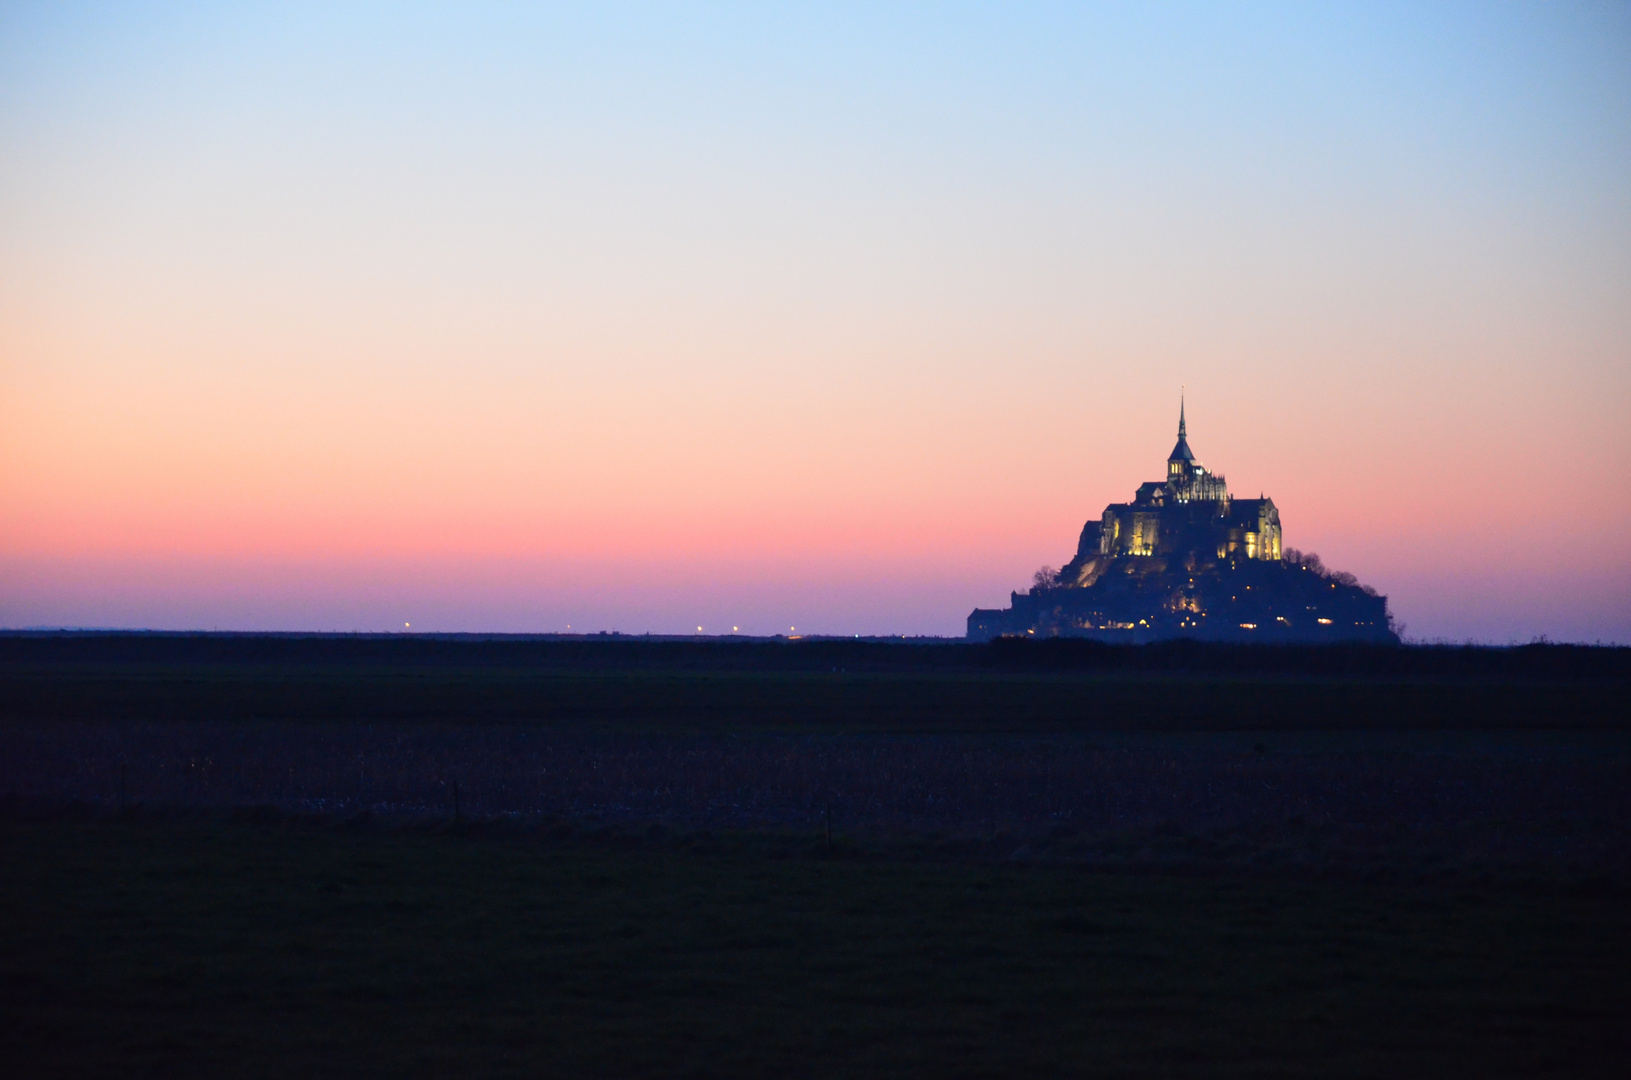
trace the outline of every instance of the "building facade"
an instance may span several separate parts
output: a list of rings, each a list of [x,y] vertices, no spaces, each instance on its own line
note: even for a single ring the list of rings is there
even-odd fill
[[[1184,407],[1181,403],[1177,443],[1168,459],[1166,480],[1141,483],[1131,502],[1111,504],[1105,508],[1100,522],[1098,555],[1105,558],[1163,556],[1210,546],[1218,559],[1240,554],[1247,558],[1276,561],[1282,558],[1280,516],[1271,498],[1235,499],[1230,495],[1225,477],[1208,471],[1188,447]]]

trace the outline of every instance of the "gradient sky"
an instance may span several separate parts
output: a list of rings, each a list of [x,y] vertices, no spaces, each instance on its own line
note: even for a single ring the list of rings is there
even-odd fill
[[[656,6],[0,5],[0,624],[247,629],[577,630],[960,634],[971,607],[1002,605],[1038,565],[1068,560],[1083,522],[1162,472],[1185,385],[1193,449],[1240,494],[1275,498],[1287,542],[1380,588],[1413,638],[1631,640],[1631,4],[660,7]]]

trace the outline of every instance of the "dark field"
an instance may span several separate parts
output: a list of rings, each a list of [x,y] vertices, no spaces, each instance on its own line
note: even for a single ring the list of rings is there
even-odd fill
[[[573,725],[664,734],[686,731],[973,732],[1409,729],[1581,729],[1622,727],[1631,672],[1631,649],[1534,646],[1515,649],[1197,645],[1109,646],[1086,641],[1000,641],[985,645],[892,645],[842,641],[718,643],[607,641],[201,635],[0,635],[0,717],[16,719],[426,721]]]
[[[1622,895],[1590,890],[1408,888],[1253,878],[1113,875],[1069,867],[805,857],[739,840],[627,843],[447,830],[408,832],[302,823],[137,820],[8,824],[0,833],[4,862],[3,1058],[11,1075],[138,1076],[908,1075],[1623,1076],[1631,942]]]
[[[21,1075],[331,1074],[874,1075],[1124,1074],[1375,1075],[1432,1070],[1453,1075],[1618,1074],[1631,1018],[1631,738],[1627,649],[1319,649],[806,643],[573,642],[0,634],[0,1030]]]
[[[1096,733],[1072,736],[611,734],[520,726],[259,722],[60,722],[0,724],[0,789],[26,807],[270,807],[283,812],[415,821],[453,817],[632,828],[653,824],[680,831],[754,830],[811,837],[832,827],[845,840],[875,849],[928,848],[945,855],[1070,859],[1101,865],[1285,867],[1396,877],[1455,872],[1476,875],[1631,877],[1631,741],[1618,733]]]

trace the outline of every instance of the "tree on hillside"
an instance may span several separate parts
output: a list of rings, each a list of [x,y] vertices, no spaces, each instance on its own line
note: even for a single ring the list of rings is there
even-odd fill
[[[1333,570],[1324,565],[1318,554],[1311,552],[1305,553],[1293,548],[1283,548],[1283,561],[1288,565],[1301,567],[1324,579],[1332,581],[1340,585],[1358,587],[1371,596],[1378,595],[1375,589],[1370,586],[1360,583],[1356,576],[1350,572]]]

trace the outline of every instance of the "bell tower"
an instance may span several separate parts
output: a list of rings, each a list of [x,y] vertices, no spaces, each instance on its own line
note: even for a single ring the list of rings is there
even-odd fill
[[[1180,484],[1188,480],[1191,472],[1198,464],[1187,443],[1184,397],[1181,393],[1180,416],[1176,445],[1168,459],[1168,483]]]

